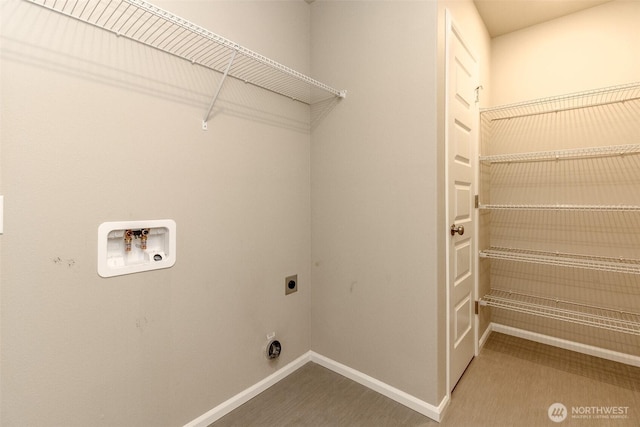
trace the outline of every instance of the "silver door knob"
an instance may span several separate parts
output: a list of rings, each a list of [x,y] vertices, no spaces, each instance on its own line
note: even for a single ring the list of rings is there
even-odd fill
[[[451,236],[454,236],[457,232],[459,235],[463,235],[464,233],[464,227],[462,226],[457,226],[454,224],[450,226],[450,230]]]

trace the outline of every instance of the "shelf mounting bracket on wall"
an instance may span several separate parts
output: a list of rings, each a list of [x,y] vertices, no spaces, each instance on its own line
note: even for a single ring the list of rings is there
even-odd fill
[[[235,58],[238,50],[236,49],[232,52],[232,56],[224,72],[215,94],[209,107],[203,119],[202,124],[202,130],[208,130],[208,125],[207,123],[212,110],[219,95],[225,80],[227,76]]]

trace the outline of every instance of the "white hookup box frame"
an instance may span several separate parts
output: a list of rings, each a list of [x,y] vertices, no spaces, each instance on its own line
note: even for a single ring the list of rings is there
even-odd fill
[[[176,224],[174,220],[166,219],[164,220],[123,221],[101,223],[98,229],[98,274],[102,277],[110,277],[172,267],[176,260]]]

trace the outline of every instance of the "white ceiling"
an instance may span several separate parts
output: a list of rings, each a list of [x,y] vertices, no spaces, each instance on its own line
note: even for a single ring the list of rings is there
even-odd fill
[[[612,1],[610,0],[474,0],[475,5],[487,28],[491,37],[494,37],[544,22],[566,15]]]

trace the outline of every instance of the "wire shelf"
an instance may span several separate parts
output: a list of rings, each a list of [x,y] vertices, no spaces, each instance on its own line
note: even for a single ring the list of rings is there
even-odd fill
[[[541,251],[495,247],[490,248],[479,251],[479,256],[484,258],[522,262],[593,270],[633,274],[640,274],[640,260],[632,259],[607,257],[583,255],[554,252]]]
[[[612,331],[636,335],[640,335],[640,314],[587,305],[547,298],[539,297],[497,289],[492,289],[489,294],[480,299],[480,305],[487,306],[559,320],[605,329]]]
[[[304,103],[310,104],[332,96],[344,98],[346,91],[340,91],[246,48],[142,0],[26,0],[30,2],[69,17],[103,29],[118,35],[154,48],[248,83]]]
[[[569,159],[578,159],[600,157],[622,156],[630,154],[640,154],[640,144],[629,144],[627,145],[621,145],[594,147],[590,147],[573,149],[549,151],[506,154],[483,156],[478,157],[480,161],[490,163],[507,163],[524,162],[547,161]]]
[[[640,206],[632,205],[581,205],[559,204],[554,205],[538,204],[480,204],[478,209],[489,210],[513,210],[536,211],[585,211],[602,212],[613,211],[617,212],[621,211],[630,212],[640,212]]]
[[[565,95],[550,97],[524,102],[483,109],[481,111],[482,120],[501,120],[543,114],[553,113],[570,110],[584,108],[636,100],[640,99],[640,82],[631,83],[586,91]]]

